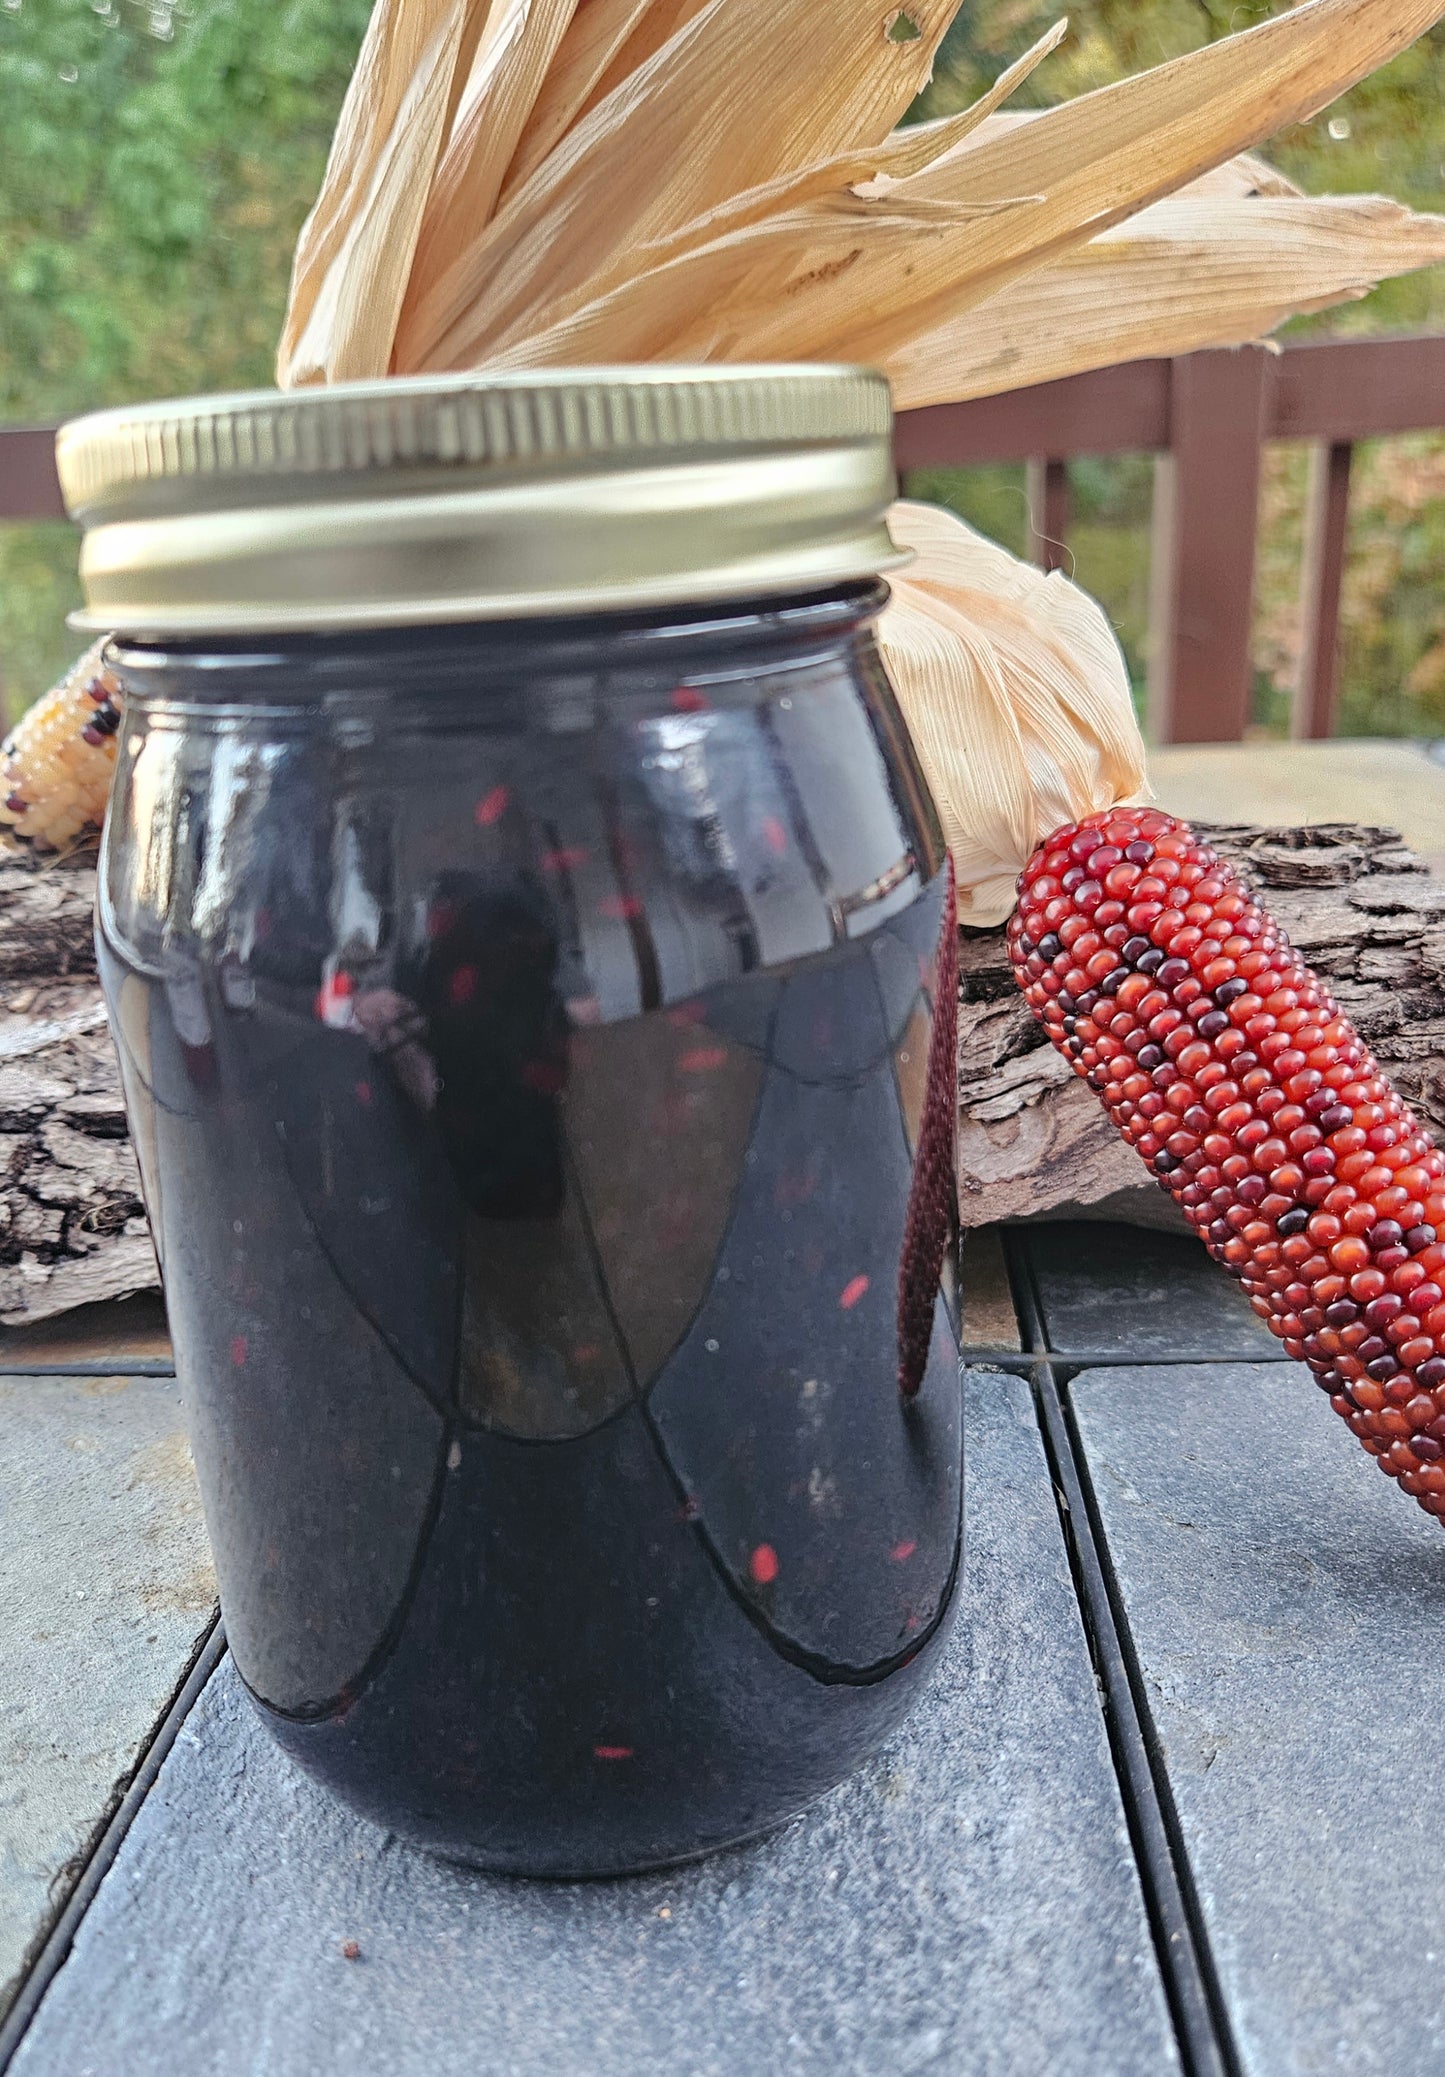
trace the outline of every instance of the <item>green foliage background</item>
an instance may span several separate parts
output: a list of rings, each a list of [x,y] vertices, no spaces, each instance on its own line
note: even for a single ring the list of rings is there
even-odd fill
[[[320,177],[332,127],[368,11],[368,0],[0,0],[0,421],[38,421],[125,399],[267,383],[295,236]],[[1361,453],[1346,603],[1345,727],[1352,732],[1445,734],[1445,443],[1434,436]],[[1323,115],[1275,140],[1269,155],[1314,191],[1386,191],[1425,209],[1441,207],[1445,175],[1445,31],[1438,31]],[[1054,101],[1197,45],[1274,11],[1272,0],[1082,0],[1067,44],[1023,90],[1023,104]],[[1137,682],[1144,676],[1151,465],[1144,457],[1074,466],[1074,571],[1114,614]],[[72,530],[61,526],[0,528],[0,698],[14,718],[75,652],[63,619],[76,597]],[[1260,727],[1283,726],[1297,640],[1293,610],[1304,464],[1298,454],[1278,449],[1267,462],[1256,644]],[[918,113],[935,115],[966,104],[1056,16],[1056,0],[965,0]],[[949,502],[1011,546],[1022,547],[1025,516],[1022,471],[1003,469],[921,475],[908,487]],[[1348,333],[1445,325],[1445,269],[1433,269],[1310,325]]]
[[[268,383],[296,233],[320,179],[334,122],[368,13],[365,0],[0,0],[0,422],[40,421],[135,398]],[[0,529],[0,695],[14,718],[77,650],[63,617],[76,601],[74,535],[65,525]]]

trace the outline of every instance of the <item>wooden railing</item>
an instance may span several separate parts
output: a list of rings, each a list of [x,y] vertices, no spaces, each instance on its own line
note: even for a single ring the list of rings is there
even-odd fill
[[[1303,651],[1292,721],[1294,735],[1314,739],[1332,734],[1337,710],[1340,594],[1347,541],[1352,447],[1363,439],[1445,427],[1445,338],[1445,334],[1236,349],[1134,363],[990,398],[901,413],[896,444],[899,469],[1021,461],[1028,465],[1031,554],[1047,568],[1063,561],[1069,524],[1069,459],[1148,451],[1157,457],[1153,524],[1149,705],[1150,734],[1160,743],[1239,741],[1248,722],[1252,684],[1251,639],[1262,449],[1270,441],[1305,441],[1312,449],[1301,585]],[[63,513],[48,428],[0,428],[0,522],[56,517]]]
[[[1306,441],[1312,450],[1301,586],[1303,657],[1291,718],[1296,737],[1332,735],[1337,708],[1340,592],[1347,538],[1352,447],[1359,440],[1445,426],[1445,334],[1214,351],[1131,364],[993,398],[906,413],[900,416],[897,446],[900,468],[1027,460],[1033,555],[1048,567],[1061,562],[1068,528],[1068,458],[1144,450],[1157,455],[1153,529],[1149,704],[1150,735],[1158,743],[1239,741],[1248,722],[1252,684],[1251,637],[1262,448],[1269,441]]]
[[[54,462],[54,426],[33,427],[0,427],[0,523],[49,519],[66,516]]]

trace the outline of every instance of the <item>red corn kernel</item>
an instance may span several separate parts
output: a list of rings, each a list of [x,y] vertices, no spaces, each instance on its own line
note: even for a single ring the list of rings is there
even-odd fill
[[[1124,808],[1057,831],[1026,866],[1009,943],[1027,998],[1218,1258],[1235,1271],[1252,1305],[1294,1358],[1303,1357],[1363,1445],[1429,1512],[1445,1517],[1445,1160],[1395,1093],[1330,996],[1219,857],[1162,811]],[[1056,999],[1061,992],[1075,1003],[1092,994],[1087,1015]]]

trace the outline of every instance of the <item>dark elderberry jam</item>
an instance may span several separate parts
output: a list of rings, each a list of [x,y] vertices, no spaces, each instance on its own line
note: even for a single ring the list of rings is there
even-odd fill
[[[429,1847],[501,1870],[581,1876],[668,1862],[769,1827],[839,1780],[883,1739],[916,1697],[945,1636],[960,1556],[961,1439],[952,1243],[954,976],[950,878],[935,819],[873,642],[878,584],[805,600],[667,614],[115,650],[127,711],[102,873],[99,942],[236,1665],[275,1736],[303,1767],[368,1816]]]

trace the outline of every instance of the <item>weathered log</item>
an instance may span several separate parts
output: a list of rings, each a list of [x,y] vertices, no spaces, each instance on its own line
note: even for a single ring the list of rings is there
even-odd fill
[[[0,853],[0,1323],[32,1323],[93,1300],[156,1288],[157,1278],[123,1114],[117,1069],[99,1000],[91,938],[93,859],[41,862],[14,851]],[[1295,941],[1325,977],[1408,1099],[1435,1129],[1445,1134],[1445,890],[1391,832],[1334,825],[1303,829],[1235,829],[1213,832],[1220,849],[1243,866]],[[1169,1225],[1179,1216],[1114,1131],[1095,1100],[1047,1044],[1013,986],[1001,931],[962,934],[959,1197],[964,1224],[1079,1213]]]
[[[1337,997],[1400,1090],[1436,1133],[1445,1133],[1445,889],[1394,832],[1341,824],[1304,828],[1230,827],[1207,832],[1220,851],[1238,865]],[[1108,1120],[1095,1097],[1054,1051],[1015,990],[1001,931],[963,932],[961,947],[959,1202],[965,1226],[1039,1217],[1092,1215],[1183,1228],[1182,1218]]]
[[[116,1060],[99,995],[91,933],[94,861],[86,855],[42,862],[14,849],[0,852],[0,1322],[8,1326],[32,1323],[89,1303],[158,1287],[158,1275],[140,1197],[139,1175],[127,1134]]]

